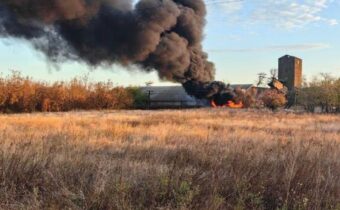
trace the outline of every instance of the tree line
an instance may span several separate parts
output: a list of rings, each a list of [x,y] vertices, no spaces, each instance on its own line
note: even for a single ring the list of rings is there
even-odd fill
[[[33,81],[31,78],[22,76],[19,72],[13,71],[12,74],[5,76],[0,75],[0,112],[5,113],[44,112],[56,112],[76,110],[88,110],[121,109],[145,108],[148,100],[147,95],[142,92],[139,87],[117,87],[111,81],[103,82],[89,82],[87,77],[80,77],[72,79],[70,82],[58,82],[50,83],[38,81]],[[340,78],[334,77],[329,74],[323,73],[315,77],[310,82],[304,81],[302,88],[294,92],[296,99],[295,105],[301,106],[306,110],[312,112],[318,109],[321,112],[340,112]],[[260,100],[263,105],[269,108],[274,109],[284,106],[287,102],[286,97],[278,91],[272,89],[268,89],[261,94]],[[255,103],[253,99],[251,103]]]
[[[309,112],[316,112],[314,111],[329,113],[340,113],[340,77],[335,77],[330,74],[326,73],[321,73],[318,75],[313,77],[311,81],[307,81],[305,77],[301,88],[297,88],[292,91],[288,91],[284,94],[279,92],[275,90],[267,90],[263,93],[261,98],[264,106],[273,109],[277,109],[277,108],[286,106],[287,107],[298,106]],[[263,72],[258,74],[258,78],[256,82],[258,87],[266,88],[273,80],[278,78],[277,69],[270,69],[270,76]]]
[[[133,108],[146,100],[144,94],[137,87],[130,87],[126,88],[122,87],[116,87],[111,81],[94,83],[92,82],[88,82],[88,77],[75,78],[68,82],[58,82],[50,83],[33,81],[31,78],[22,76],[19,72],[13,71],[11,75],[5,76],[0,76],[0,112],[5,113],[38,112],[55,112],[77,110],[90,110],[113,109],[126,109]]]
[[[329,113],[334,112],[340,112],[340,78],[335,77],[329,74],[323,73],[318,76],[316,76],[309,82],[305,81],[302,88],[297,91],[297,104],[303,106],[307,111],[314,112],[317,108],[321,112],[325,112]]]

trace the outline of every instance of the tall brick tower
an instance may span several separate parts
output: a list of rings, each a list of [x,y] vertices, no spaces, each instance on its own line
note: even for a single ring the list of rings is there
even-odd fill
[[[302,59],[293,56],[287,55],[284,56],[280,58],[279,59],[279,64],[278,79],[285,84],[289,91],[293,91],[297,88],[300,88],[302,85]]]

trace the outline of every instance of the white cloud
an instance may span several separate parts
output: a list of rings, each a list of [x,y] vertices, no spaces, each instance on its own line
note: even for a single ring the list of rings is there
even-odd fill
[[[330,4],[336,2],[333,0],[299,0],[301,1],[293,0],[263,0],[259,1],[251,1],[235,2],[227,4],[222,5],[225,12],[229,15],[233,15],[238,17],[229,18],[232,20],[244,21],[252,23],[264,23],[273,25],[280,28],[290,29],[295,28],[302,27],[309,24],[316,23],[321,23],[326,24],[333,26],[338,24],[338,20],[332,18],[324,17],[324,12],[326,11]]]
[[[225,3],[221,3],[221,5],[224,11],[228,14],[230,14],[235,13],[239,11],[243,8],[243,3],[245,2],[241,1],[234,1],[236,2]]]
[[[305,1],[301,3],[294,2],[286,0],[284,1],[268,0],[263,3],[262,8],[256,10],[253,14],[253,18],[257,21],[264,21],[271,22],[278,27],[282,27],[288,29],[299,27],[302,27],[308,24],[322,21],[323,20],[328,22],[328,19],[321,16],[322,11],[327,8],[328,2],[329,1],[325,0]]]
[[[328,19],[326,20],[329,25],[334,26],[339,24],[338,20],[334,19]]]
[[[330,48],[330,45],[325,43],[301,43],[301,44],[281,45],[273,45],[262,47],[254,48],[250,48],[230,49],[213,49],[208,51],[214,53],[234,52],[241,52],[239,53],[246,52],[263,52],[282,51],[301,51],[318,50]]]

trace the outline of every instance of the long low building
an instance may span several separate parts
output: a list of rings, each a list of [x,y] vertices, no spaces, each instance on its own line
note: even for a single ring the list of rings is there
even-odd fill
[[[167,108],[184,108],[205,107],[210,106],[210,102],[205,99],[198,99],[194,97],[187,94],[185,90],[182,86],[146,86],[141,88],[142,92],[144,92],[148,97],[148,103],[146,108],[156,109]],[[248,89],[254,86],[251,84],[236,84],[230,86],[233,88],[239,87],[243,89]]]

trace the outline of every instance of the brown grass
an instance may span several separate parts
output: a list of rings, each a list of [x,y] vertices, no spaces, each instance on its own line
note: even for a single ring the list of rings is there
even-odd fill
[[[0,208],[5,209],[340,209],[340,115],[321,115],[274,113],[259,111],[210,109],[180,111],[126,111],[12,115],[0,115]]]

